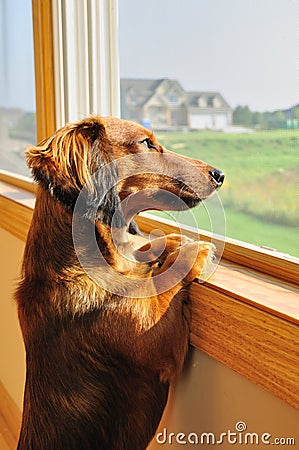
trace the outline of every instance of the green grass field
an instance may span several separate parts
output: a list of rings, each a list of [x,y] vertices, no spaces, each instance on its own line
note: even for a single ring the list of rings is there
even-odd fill
[[[223,205],[226,218],[227,236],[257,245],[264,245],[299,257],[299,130],[277,130],[244,134],[229,134],[213,132],[171,133],[156,133],[159,140],[168,149],[197,159],[201,159],[223,170],[227,176],[225,182],[219,193]],[[207,215],[202,212],[199,207],[193,210],[199,227],[210,230],[210,225]],[[190,224],[190,217],[185,218],[184,213],[180,213],[178,218],[181,222]]]

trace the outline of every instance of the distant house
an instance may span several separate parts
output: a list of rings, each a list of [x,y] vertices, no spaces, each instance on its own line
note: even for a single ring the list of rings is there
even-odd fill
[[[191,129],[202,129],[223,130],[232,124],[232,109],[219,92],[187,92],[186,94],[188,103],[189,113],[189,125]]]
[[[287,129],[298,129],[299,125],[299,104],[297,104],[286,110],[282,110],[282,112],[285,118],[285,122],[286,121],[284,125]]]
[[[122,118],[139,122],[149,127],[156,129],[177,129],[181,128],[192,129],[205,129],[222,130],[231,125],[232,119],[232,110],[219,92],[189,92],[185,91],[178,81],[164,78],[159,80],[147,79],[121,79],[121,110]]]
[[[297,104],[288,109],[280,110],[278,111],[281,111],[287,120],[297,118],[298,120],[299,112],[299,104]],[[278,112],[277,110],[276,112]]]

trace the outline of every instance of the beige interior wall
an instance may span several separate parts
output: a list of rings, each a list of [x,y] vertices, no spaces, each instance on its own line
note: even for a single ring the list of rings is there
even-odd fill
[[[21,408],[25,375],[25,355],[22,337],[18,322],[16,305],[13,298],[13,293],[16,287],[21,265],[22,258],[24,247],[24,243],[9,233],[0,228],[0,246],[1,250],[0,265],[1,280],[0,303],[0,380],[17,405]]]
[[[192,349],[190,358],[182,376],[171,394],[169,403],[158,431],[163,434],[158,436],[160,443],[153,441],[149,448],[151,450],[161,450],[165,448],[177,449],[186,448],[201,448],[206,450],[217,446],[226,450],[230,448],[239,449],[249,448],[254,449],[263,448],[265,444],[261,442],[262,434],[267,433],[272,435],[268,438],[269,446],[273,443],[275,438],[296,438],[296,444],[290,447],[299,446],[299,415],[298,411],[225,366],[198,350]],[[197,433],[200,443],[201,433],[215,433],[215,444],[208,444],[206,437],[202,444],[204,445],[188,443],[189,433]],[[227,437],[223,437],[223,443],[217,445],[216,441],[220,439],[221,432],[228,434],[228,430],[238,433],[230,437],[231,441],[237,438],[237,443],[228,443]],[[259,445],[250,445],[250,436],[248,436],[249,444],[244,443],[246,433],[258,433]],[[239,421],[246,424],[247,429],[242,433],[237,432],[236,425]],[[179,433],[184,433],[185,437],[179,436],[179,440],[187,442],[186,444],[175,442]],[[167,429],[167,443],[162,445],[165,436],[164,429]],[[175,437],[169,434],[175,432]],[[253,437],[255,443],[257,438]]]
[[[268,433],[272,435],[269,441],[271,445],[275,438],[282,438],[295,437],[299,446],[298,423],[299,415],[297,411],[280,400],[198,350],[193,349],[190,358],[183,374],[172,393],[168,407],[160,427],[160,433],[166,428],[168,443],[162,445],[155,442],[150,445],[150,450],[158,450],[164,448],[178,449],[182,448],[199,448],[208,449],[214,446],[210,443],[204,445],[180,444],[174,442],[178,433],[184,433],[186,437],[181,436],[182,441],[186,440],[190,432],[196,433],[200,437],[201,433],[213,432],[218,440],[220,434],[228,431],[235,432],[235,426],[238,421],[246,422],[248,433],[258,433],[260,440],[263,433]],[[16,286],[22,258],[24,243],[15,238],[10,234],[0,229],[0,246],[1,250],[0,267],[1,273],[0,324],[0,380],[17,405],[21,408],[25,373],[25,356],[21,333],[19,328],[16,309],[12,294]],[[263,444],[257,445],[230,444],[225,441],[219,447],[227,450],[231,447],[237,449],[246,447],[255,448],[263,448]],[[244,437],[244,433],[237,433],[237,438]],[[169,437],[169,433],[175,433],[175,437]],[[164,441],[161,435],[159,441]]]

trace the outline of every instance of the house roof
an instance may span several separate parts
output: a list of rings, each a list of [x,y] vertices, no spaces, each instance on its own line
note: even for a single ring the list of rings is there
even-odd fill
[[[120,81],[122,102],[124,100],[125,95],[128,90],[132,89],[136,94],[137,99],[136,100],[136,105],[141,106],[149,100],[149,99],[154,93],[157,88],[165,79],[134,79],[122,78]]]
[[[126,96],[128,91],[131,90],[135,95],[135,106],[142,107],[155,93],[159,85],[163,83],[168,82],[174,85],[180,89],[185,97],[186,103],[194,112],[197,110],[222,110],[231,110],[229,105],[219,92],[213,91],[206,92],[202,91],[190,91],[192,92],[185,91],[177,80],[165,78],[157,79],[145,79],[123,78],[120,80],[121,92],[121,99],[122,107],[126,108]],[[213,100],[216,98],[221,101],[221,106],[217,107],[213,104]],[[202,99],[206,106],[199,106],[198,100]]]
[[[201,99],[205,102],[207,106],[205,107],[208,109],[215,109],[215,108],[212,103],[212,101],[216,98],[220,99],[221,101],[221,108],[216,108],[219,109],[231,109],[230,106],[219,92],[215,91],[207,91],[209,92],[203,91],[187,91],[186,93],[186,97],[188,105],[192,108],[198,108],[203,109],[203,107],[199,107],[198,102],[199,99]]]
[[[159,85],[163,83],[169,83],[176,86],[178,88],[185,94],[185,91],[177,80],[165,78],[157,79],[137,79],[123,78],[120,80],[121,92],[121,100],[124,104],[126,101],[126,93],[131,89],[136,95],[136,104],[140,107],[147,103],[150,99],[155,93]]]
[[[294,109],[298,109],[299,108],[299,104],[296,104],[287,109],[277,110],[278,111],[282,111],[284,113],[289,113],[293,112]]]

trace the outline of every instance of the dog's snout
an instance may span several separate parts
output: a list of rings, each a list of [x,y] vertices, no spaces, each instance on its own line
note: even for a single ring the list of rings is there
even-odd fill
[[[223,172],[220,169],[214,168],[213,169],[209,171],[209,173],[213,179],[217,184],[217,187],[219,187],[223,184],[225,176]]]

